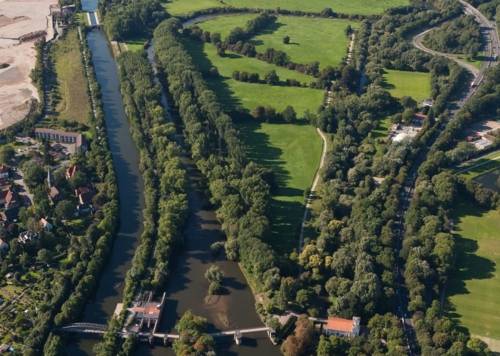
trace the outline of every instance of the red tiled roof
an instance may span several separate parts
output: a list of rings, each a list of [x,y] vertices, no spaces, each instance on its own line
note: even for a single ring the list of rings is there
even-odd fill
[[[331,330],[342,332],[347,332],[349,333],[353,331],[353,328],[354,324],[353,320],[340,318],[336,317],[329,317],[326,325],[326,329]]]

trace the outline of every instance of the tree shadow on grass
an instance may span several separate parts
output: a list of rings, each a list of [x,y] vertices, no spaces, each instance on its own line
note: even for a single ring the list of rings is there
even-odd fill
[[[224,104],[225,108],[230,111],[241,107],[241,101],[235,94],[227,84],[224,77],[220,76],[214,77],[210,77],[207,72],[214,66],[206,54],[203,49],[204,44],[200,41],[194,40],[184,37],[183,42],[187,51],[191,54],[194,63],[201,72],[209,86],[215,93],[219,102]]]
[[[477,255],[479,247],[478,242],[472,237],[460,235],[460,230],[457,230],[458,234],[454,235],[457,253],[455,270],[448,284],[446,292],[447,296],[447,316],[458,321],[461,317],[454,304],[450,301],[450,297],[457,295],[464,295],[472,293],[466,286],[467,281],[493,278],[496,270],[496,263],[490,259]],[[455,219],[457,223],[462,217],[469,216],[475,216],[479,217],[487,213],[487,210],[482,209],[468,200],[460,204],[456,211]]]
[[[284,24],[279,22],[275,22],[261,31],[258,32],[256,36],[273,34],[275,32],[280,28],[287,25]],[[264,43],[262,40],[253,38],[249,42],[256,46],[263,45]]]

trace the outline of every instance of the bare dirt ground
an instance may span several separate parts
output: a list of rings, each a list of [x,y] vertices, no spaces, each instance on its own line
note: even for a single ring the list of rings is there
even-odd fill
[[[57,0],[0,0],[0,129],[3,129],[23,119],[29,111],[31,99],[39,99],[35,86],[31,83],[30,74],[35,65],[36,59],[36,53],[34,47],[34,41],[21,42],[17,39],[26,34],[37,31],[47,31],[47,40],[53,36],[52,23],[49,17],[50,12],[49,5],[57,3]]]

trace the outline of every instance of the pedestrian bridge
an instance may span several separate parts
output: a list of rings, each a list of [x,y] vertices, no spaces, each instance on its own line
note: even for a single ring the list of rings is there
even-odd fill
[[[276,344],[274,337],[274,330],[268,327],[257,327],[251,328],[229,330],[207,334],[217,339],[218,338],[232,336],[234,339],[236,344],[239,345],[244,335],[248,334],[252,334],[265,332],[268,336],[273,344]],[[70,324],[59,329],[61,332],[85,335],[101,336],[101,335],[105,334],[108,325],[92,323],[79,322],[77,323]],[[180,338],[179,334],[140,332],[133,332],[124,330],[119,333],[119,337],[126,338],[132,335],[138,336],[139,340],[153,343],[156,339],[161,341],[166,344]]]

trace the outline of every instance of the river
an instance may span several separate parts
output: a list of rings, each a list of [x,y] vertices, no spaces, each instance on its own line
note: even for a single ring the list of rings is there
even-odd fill
[[[200,178],[199,173],[189,159],[185,157],[184,162],[188,171],[190,187],[188,199],[191,212],[186,225],[184,248],[176,254],[176,258],[171,265],[171,274],[166,287],[167,300],[159,331],[170,331],[183,313],[189,310],[208,319],[210,331],[254,327],[261,327],[262,323],[256,313],[254,297],[237,263],[225,260],[222,256],[214,257],[210,251],[210,245],[216,241],[222,241],[224,237],[214,211],[204,207],[207,206],[203,192],[198,189]],[[123,283],[142,231],[142,210],[144,206],[144,190],[142,178],[139,169],[139,155],[130,133],[119,88],[119,81],[116,64],[105,36],[100,30],[94,30],[88,33],[87,38],[97,79],[101,88],[103,106],[109,142],[118,183],[120,207],[120,225],[109,260],[101,276],[95,297],[86,305],[83,321],[98,323],[106,323],[112,315],[116,305],[122,298]],[[242,345],[236,346],[230,339],[226,344],[218,345],[218,353],[226,355],[254,355],[258,353],[263,356],[280,354],[278,348],[272,345],[266,334],[262,333],[243,338]],[[223,271],[225,276],[222,284],[226,292],[222,296],[206,299],[208,283],[204,277],[205,270],[212,264],[217,264]],[[81,338],[69,347],[70,354],[77,355],[91,355],[96,339]],[[167,347],[139,345],[138,355],[173,355],[173,350]],[[92,12],[95,8],[95,1],[84,1],[82,3],[84,9]],[[172,113],[168,105],[167,94],[163,91],[162,104],[167,107],[169,119]],[[152,48],[148,57],[153,65]]]

